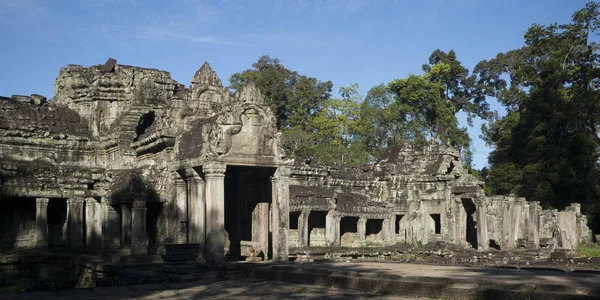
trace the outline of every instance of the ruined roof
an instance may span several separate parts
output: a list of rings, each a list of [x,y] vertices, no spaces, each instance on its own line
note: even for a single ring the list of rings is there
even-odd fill
[[[290,206],[297,206],[301,205],[306,206],[330,206],[328,199],[333,198],[335,193],[334,190],[326,187],[318,186],[301,186],[289,185],[290,201]]]
[[[30,193],[41,195],[50,195],[57,196],[69,194],[70,190],[82,187],[88,187],[93,181],[93,174],[98,169],[85,168],[77,166],[57,165],[49,161],[39,159],[31,161],[19,161],[8,159],[2,159],[0,163],[0,191],[5,195],[21,196]]]
[[[336,210],[342,212],[371,212],[385,210],[386,203],[377,201],[370,200],[368,196],[356,193],[350,193],[347,192],[343,193],[338,193],[336,196],[337,203]]]
[[[48,136],[54,134],[65,134],[81,136],[90,136],[90,132],[86,124],[76,112],[64,106],[51,103],[46,103],[34,104],[32,97],[20,96],[15,97],[0,99],[0,130],[25,131],[29,135],[35,135]],[[28,99],[32,100],[30,103],[24,102]],[[17,97],[23,101],[14,100]]]
[[[198,119],[193,121],[188,125],[188,129],[183,132],[179,140],[177,156],[180,159],[188,158],[197,156],[205,145],[203,145],[203,131],[205,127],[211,125],[215,125],[217,120],[219,116],[217,115],[211,117]]]
[[[378,164],[379,169],[389,174],[415,174],[434,175],[455,173],[460,174],[464,173],[460,161],[460,155],[458,151],[452,147],[436,144],[419,143],[419,144],[406,143],[389,147],[381,153]]]
[[[202,84],[214,86],[218,86],[218,87],[222,86],[221,80],[218,77],[215,71],[214,72],[208,63],[209,62],[205,62],[202,66],[195,74],[192,80],[192,84]]]

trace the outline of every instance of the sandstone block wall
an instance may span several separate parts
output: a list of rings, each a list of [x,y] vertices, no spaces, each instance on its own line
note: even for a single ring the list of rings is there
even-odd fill
[[[48,244],[95,249],[122,249],[123,253],[163,253],[167,243],[194,243],[200,245],[199,257],[222,256],[226,244],[229,252],[264,253],[266,230],[271,234],[271,245],[266,252],[274,258],[286,260],[289,247],[379,247],[403,243],[419,244],[441,241],[485,249],[493,242],[502,248],[548,245],[571,249],[588,238],[587,221],[576,204],[563,212],[542,210],[538,205],[516,197],[484,196],[482,182],[467,173],[456,150],[442,145],[402,145],[388,149],[375,165],[363,168],[311,166],[292,161],[284,156],[274,116],[260,91],[252,82],[231,95],[207,62],[193,75],[189,88],[173,80],[168,72],[119,64],[111,58],[105,64],[88,67],[70,65],[61,69],[55,83],[55,94],[51,101],[40,95],[0,97],[0,200],[6,209],[0,215],[0,224],[10,224],[1,231],[0,242],[5,247],[24,248]],[[231,219],[232,203],[245,203],[239,219]],[[29,200],[30,206],[11,205]],[[245,226],[250,227],[250,236],[244,236]],[[290,230],[290,217],[297,227]]]

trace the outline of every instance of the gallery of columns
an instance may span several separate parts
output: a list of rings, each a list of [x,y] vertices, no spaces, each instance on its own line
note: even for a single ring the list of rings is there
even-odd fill
[[[289,167],[265,167],[230,165],[222,163],[206,163],[199,167],[185,169],[177,172],[175,180],[175,198],[177,221],[177,226],[173,226],[174,243],[183,244],[198,244],[202,256],[210,260],[220,260],[228,253],[239,257],[243,253],[255,250],[256,256],[263,255],[264,259],[287,260],[288,251],[287,242],[287,227],[289,220],[288,185]]]

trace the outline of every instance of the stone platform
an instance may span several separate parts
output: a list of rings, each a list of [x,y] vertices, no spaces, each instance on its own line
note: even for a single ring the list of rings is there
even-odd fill
[[[37,299],[174,299],[300,299],[384,299],[413,300],[425,300],[426,298],[387,296],[341,289],[311,285],[295,284],[284,282],[257,280],[241,278],[234,280],[217,280],[213,278],[188,282],[176,283],[152,284],[89,288],[85,289],[70,289],[58,291],[39,291],[8,293],[0,293],[0,300]]]
[[[504,265],[500,267],[459,266],[407,263],[356,261],[350,262],[296,263],[228,263],[217,268],[206,268],[196,265],[195,270],[181,274],[169,274],[161,270],[161,264],[125,264],[120,266],[111,264],[94,266],[97,273],[88,277],[96,281],[88,288],[60,288],[49,291],[34,291],[0,292],[0,299],[41,299],[59,297],[72,297],[78,299],[124,299],[152,299],[223,298],[234,297],[244,299],[265,298],[269,299],[292,298],[325,298],[346,299],[382,297],[389,299],[413,299],[397,297],[424,297],[430,299],[600,299],[600,271],[591,269],[581,269],[569,271],[559,268]],[[78,286],[82,286],[84,278],[80,278]]]
[[[500,267],[476,267],[374,262],[353,262],[349,263],[316,263],[253,267],[248,269],[248,273],[251,278],[272,280],[303,284],[309,284],[347,289],[379,294],[444,299],[600,299],[600,272],[591,270],[582,270],[567,272],[561,269],[526,267],[519,268],[506,266]]]

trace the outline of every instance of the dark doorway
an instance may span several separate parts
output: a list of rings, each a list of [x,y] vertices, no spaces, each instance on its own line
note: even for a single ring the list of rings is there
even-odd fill
[[[146,230],[148,242],[148,254],[157,254],[157,250],[159,246],[158,236],[159,230],[158,226],[160,217],[162,213],[163,202],[146,202],[147,213],[146,218]]]
[[[328,212],[324,211],[311,211],[308,218],[308,229],[309,237],[308,246],[325,246],[325,237],[326,219]]]
[[[441,215],[439,214],[430,214],[430,217],[433,219],[434,223],[434,234],[441,234]]]
[[[477,249],[478,241],[477,239],[476,222],[474,219],[474,214],[476,210],[476,207],[472,199],[468,198],[462,198],[461,201],[466,213],[466,241],[473,247],[471,248]]]
[[[268,167],[254,167],[227,165],[225,176],[225,229],[227,233],[229,241],[229,252],[226,257],[231,260],[241,260],[245,258],[242,254],[241,241],[252,241],[253,237],[253,214],[257,208],[259,203],[271,203],[272,197],[271,179],[276,169]],[[268,212],[266,217],[261,218],[258,222],[267,222],[262,224],[267,224],[267,229],[263,229],[258,233],[255,232],[255,240],[256,234],[268,236]],[[273,252],[269,249],[267,249],[268,254]],[[268,248],[271,248],[270,242]]]
[[[344,246],[353,247],[355,240],[359,240],[358,233],[358,223],[359,217],[342,217],[340,221],[340,245]]]
[[[36,215],[36,205],[35,198],[21,198],[3,197],[2,200],[3,206],[0,210],[0,254],[3,250],[19,248],[35,243]]]
[[[404,215],[396,215],[395,222],[395,234],[400,234],[402,232],[403,228],[401,228],[401,221],[404,217]]]
[[[67,203],[66,199],[57,198],[49,200],[47,213],[48,221],[48,241],[49,247],[63,246],[66,245],[66,241],[63,235],[63,229],[65,228],[67,220]]]
[[[367,219],[366,224],[366,235],[368,236],[374,234],[378,234],[382,231],[383,225],[383,219]]]
[[[292,230],[298,230],[299,217],[301,213],[299,212],[290,212],[289,223],[289,229]]]

